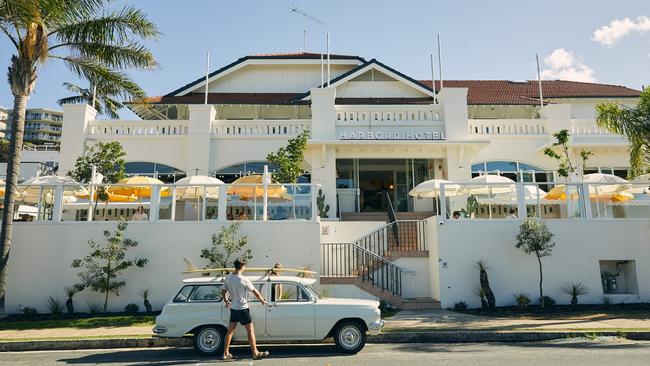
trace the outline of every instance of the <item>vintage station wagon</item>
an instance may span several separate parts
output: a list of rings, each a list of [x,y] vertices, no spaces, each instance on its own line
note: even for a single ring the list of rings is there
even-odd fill
[[[313,289],[314,279],[286,276],[247,276],[270,304],[265,307],[251,293],[249,306],[258,341],[288,341],[321,340],[333,336],[337,348],[343,353],[357,353],[365,346],[367,332],[374,335],[380,332],[384,322],[380,318],[379,304],[377,301],[354,299],[321,299]],[[230,314],[222,298],[223,277],[202,277],[183,280],[183,285],[175,296],[164,307],[161,314],[157,318],[153,332],[159,337],[179,337],[192,336],[195,350],[202,355],[214,355],[222,352]],[[236,339],[246,339],[244,326],[238,326],[235,335]]]

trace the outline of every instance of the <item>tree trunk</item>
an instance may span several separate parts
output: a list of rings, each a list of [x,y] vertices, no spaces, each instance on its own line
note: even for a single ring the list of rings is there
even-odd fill
[[[0,233],[0,250],[1,254],[0,261],[0,318],[6,316],[5,302],[7,279],[7,268],[12,240],[12,236],[14,209],[14,205],[16,197],[18,180],[20,172],[20,164],[23,141],[27,95],[18,95],[14,97],[14,104],[10,121],[12,128],[9,150],[9,158],[7,163],[6,180],[4,203]]]
[[[482,290],[485,295],[485,300],[486,298],[488,306],[491,310],[495,308],[495,296],[492,291],[490,287],[489,282],[488,275],[485,268],[480,268],[480,285]]]
[[[543,308],[545,307],[545,303],[543,293],[543,286],[542,288],[543,279],[542,264],[540,256],[537,253],[538,264],[539,262],[539,272],[540,276],[539,285],[539,291],[541,307]]]
[[[7,277],[7,268],[12,240],[14,206],[17,190],[17,186],[20,170],[20,163],[23,144],[23,139],[27,99],[34,87],[37,75],[35,61],[13,55],[11,61],[8,72],[8,80],[14,99],[14,104],[9,123],[12,125],[12,132],[9,146],[6,177],[6,184],[4,202],[0,232],[0,318],[6,316],[5,302]]]

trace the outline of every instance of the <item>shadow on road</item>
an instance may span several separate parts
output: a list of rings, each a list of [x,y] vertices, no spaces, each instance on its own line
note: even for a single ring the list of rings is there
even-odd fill
[[[111,351],[104,352],[72,358],[59,359],[58,362],[70,364],[115,364],[132,363],[136,365],[149,365],[154,364],[167,366],[194,363],[204,363],[221,362],[220,356],[210,357],[201,357],[190,348],[159,348],[157,349],[142,349]],[[339,353],[333,345],[310,345],[288,346],[259,346],[260,350],[268,350],[270,354],[269,358],[278,359],[309,358],[331,357],[333,356],[348,357],[348,355]],[[250,349],[246,346],[236,346],[231,349],[231,353],[239,360],[252,360]]]

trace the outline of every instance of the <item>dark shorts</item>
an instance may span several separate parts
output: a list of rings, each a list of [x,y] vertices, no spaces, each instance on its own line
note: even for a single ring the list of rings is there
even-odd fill
[[[230,323],[239,323],[242,325],[246,325],[251,323],[252,319],[250,315],[249,309],[239,310],[231,309],[230,312]]]

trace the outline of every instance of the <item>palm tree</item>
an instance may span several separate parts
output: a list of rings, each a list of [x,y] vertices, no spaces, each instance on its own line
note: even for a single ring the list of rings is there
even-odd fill
[[[119,118],[118,110],[124,107],[123,103],[116,99],[116,95],[119,94],[119,90],[114,85],[104,86],[97,86],[85,88],[75,84],[66,82],[62,84],[66,89],[74,94],[72,96],[61,98],[56,102],[60,105],[81,103],[85,103],[93,106],[99,114],[105,115],[111,118],[115,119]]]
[[[157,64],[151,52],[142,44],[143,40],[156,38],[159,34],[156,27],[143,12],[132,7],[125,7],[117,11],[108,9],[109,0],[0,0],[0,31],[14,47],[8,70],[8,80],[15,101],[10,119],[13,128],[10,142],[5,195],[0,237],[0,317],[5,314],[5,297],[7,268],[12,238],[12,223],[22,147],[27,99],[33,90],[40,70],[48,60],[60,60],[75,76],[104,85],[114,85],[119,91],[118,96],[128,100],[144,96],[143,90],[122,71],[129,69],[154,69]]]
[[[650,88],[647,88],[641,93],[639,103],[634,107],[628,107],[612,102],[602,103],[597,106],[597,122],[599,126],[606,128],[612,132],[626,136],[630,143],[630,161],[632,170],[631,175],[633,177],[646,173],[650,167]]]

